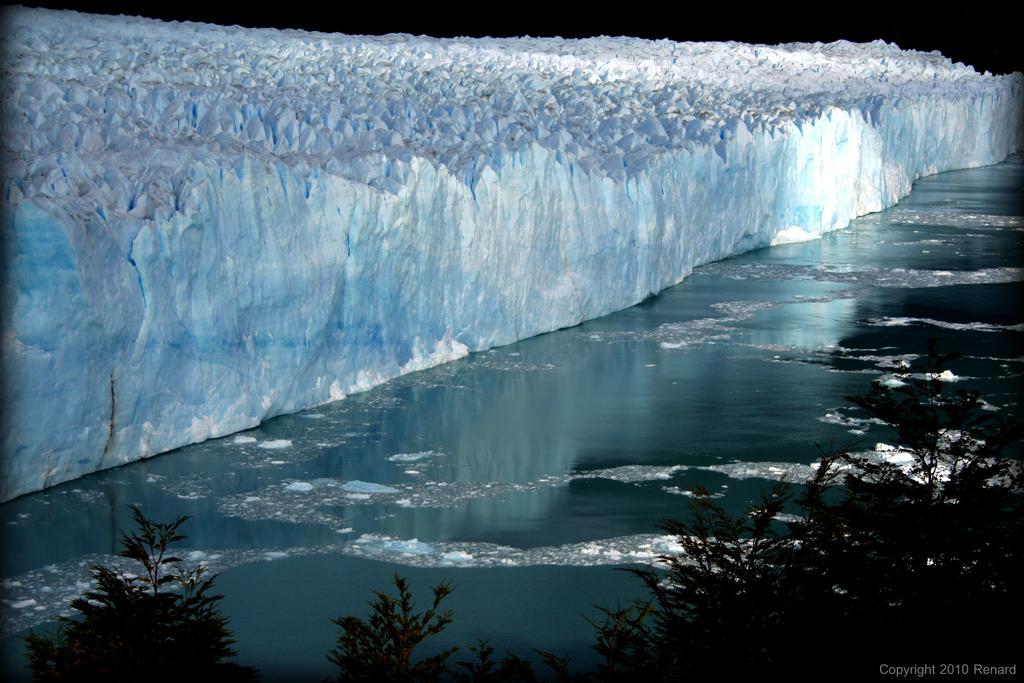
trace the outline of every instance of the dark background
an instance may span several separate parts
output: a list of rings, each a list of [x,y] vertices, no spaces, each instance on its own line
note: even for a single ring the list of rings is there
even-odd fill
[[[252,27],[292,28],[355,34],[378,34],[397,32],[438,36],[515,36],[519,35],[576,37],[618,35],[679,40],[728,40],[762,43],[830,41],[844,39],[860,42],[879,38],[903,47],[927,51],[936,50],[953,59],[996,73],[1024,70],[1021,47],[1023,28],[1007,7],[978,1],[953,9],[935,2],[912,7],[902,0],[871,2],[764,3],[753,8],[729,2],[679,0],[669,3],[614,2],[600,7],[596,2],[578,4],[559,2],[423,2],[406,6],[384,2],[357,3],[340,0],[272,4],[255,0],[247,5],[183,0],[167,4],[117,1],[28,2],[20,4],[112,14],[140,15],[169,20],[189,20]]]

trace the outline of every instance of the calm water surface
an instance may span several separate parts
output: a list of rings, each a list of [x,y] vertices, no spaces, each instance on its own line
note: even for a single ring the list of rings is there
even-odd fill
[[[568,654],[580,668],[593,664],[592,632],[582,616],[644,594],[638,582],[619,568],[672,549],[672,540],[658,535],[658,520],[686,515],[689,491],[702,484],[738,513],[776,478],[799,479],[818,457],[817,444],[858,440],[860,450],[894,439],[884,428],[862,421],[841,397],[864,392],[936,336],[966,357],[952,366],[959,387],[979,388],[993,409],[1014,413],[1022,392],[1023,340],[1024,155],[1003,164],[920,179],[904,202],[816,241],[762,250],[701,268],[680,285],[632,309],[395,380],[374,390],[297,415],[278,418],[244,434],[196,445],[0,505],[5,550],[0,565],[7,678],[25,677],[20,636],[31,626],[47,628],[89,581],[89,565],[118,551],[118,529],[130,528],[130,503],[158,520],[188,514],[186,554],[222,573],[216,583],[238,642],[239,660],[262,668],[265,680],[321,679],[333,672],[324,655],[337,634],[329,619],[345,613],[363,614],[372,590],[385,588],[396,570],[409,578],[423,603],[432,584],[448,579],[457,586],[448,602],[457,620],[425,653],[480,638],[527,657],[535,647]]]

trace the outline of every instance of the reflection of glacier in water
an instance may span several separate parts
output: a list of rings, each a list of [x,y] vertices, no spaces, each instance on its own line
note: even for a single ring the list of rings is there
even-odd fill
[[[902,457],[887,428],[842,401],[843,396],[863,393],[874,379],[890,382],[922,353],[927,337],[937,335],[965,356],[951,366],[946,388],[978,388],[986,398],[985,409],[1011,414],[1019,408],[1024,344],[1013,302],[1022,294],[1020,211],[1013,196],[962,218],[942,202],[945,195],[989,178],[993,188],[1019,182],[1024,165],[1018,156],[1004,165],[925,178],[899,208],[864,218],[820,241],[776,247],[701,268],[679,286],[626,311],[396,379],[376,389],[247,431],[34,494],[0,507],[0,521],[6,533],[0,590],[6,635],[51,620],[88,584],[91,563],[112,560],[120,529],[131,526],[126,505],[138,502],[156,520],[189,513],[189,559],[231,576],[259,566],[321,567],[313,582],[332,583],[337,563],[364,563],[384,587],[397,564],[402,572],[476,570],[490,574],[509,567],[528,578],[542,566],[622,565],[674,551],[671,540],[655,534],[658,520],[683,516],[696,487],[705,487],[728,511],[738,514],[772,481],[798,482],[821,456],[814,444],[854,442],[854,449],[890,459]],[[273,638],[254,623],[233,623],[244,662],[257,661]],[[257,601],[263,588],[229,583],[239,601]],[[322,625],[310,624],[303,636],[315,643]],[[563,590],[567,604],[583,593],[571,585]],[[467,625],[482,617],[468,609],[458,619]],[[287,609],[311,610],[299,599]]]

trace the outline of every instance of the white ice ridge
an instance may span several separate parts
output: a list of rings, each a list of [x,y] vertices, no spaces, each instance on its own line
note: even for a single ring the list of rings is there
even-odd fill
[[[343,397],[408,372],[621,309],[678,282],[699,264],[782,240],[813,237],[896,202],[920,175],[998,162],[1021,147],[1022,76],[983,75],[934,53],[904,51],[884,42],[770,46],[615,39],[436,39],[398,35],[367,37],[250,29],[17,8],[4,10],[2,25],[3,302],[0,311],[4,376],[1,500],[191,443],[253,427],[268,418]]]

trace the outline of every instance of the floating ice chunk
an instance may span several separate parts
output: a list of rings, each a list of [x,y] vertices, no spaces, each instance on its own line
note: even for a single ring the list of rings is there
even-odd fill
[[[476,567],[554,565],[589,566],[653,561],[661,554],[681,554],[682,548],[674,536],[635,535],[575,543],[559,546],[546,546],[527,548],[515,548],[487,543],[441,542],[426,544],[415,539],[405,540],[365,533],[354,542],[344,547],[342,552],[364,557],[384,557],[389,560],[419,566],[472,566]]]
[[[396,552],[403,554],[420,555],[427,555],[432,554],[436,551],[433,546],[415,538],[407,540],[388,540],[381,543],[381,549],[385,551]]]
[[[805,521],[805,518],[799,515],[794,514],[790,513],[780,512],[775,515],[774,518],[775,520],[786,523],[797,523]]]
[[[273,560],[282,559],[288,557],[289,553],[282,551],[267,551],[263,553],[263,557],[267,560]]]
[[[445,552],[440,555],[442,560],[454,563],[463,563],[472,561],[475,557],[471,554],[461,550],[455,550],[451,551]]]
[[[924,373],[923,377],[927,380],[937,380],[945,382],[955,382],[960,380],[961,378],[953,373],[953,372],[947,369],[939,373]]]
[[[351,480],[341,486],[342,490],[352,493],[375,494],[388,494],[397,493],[398,489],[388,486],[376,483],[360,481],[361,480]]]
[[[696,497],[697,493],[693,490],[672,486],[663,486],[662,490],[667,493],[689,497]],[[724,498],[724,494],[720,492],[715,492],[717,493],[710,494],[706,497],[713,499]]]
[[[314,485],[308,482],[296,481],[285,486],[284,489],[288,491],[299,492],[307,492],[311,491],[315,488]]]
[[[249,444],[256,443],[257,439],[254,437],[246,435],[236,435],[231,441],[231,443],[240,445],[245,444]]]
[[[635,483],[670,479],[677,473],[688,468],[682,465],[662,466],[638,465],[628,465],[612,468],[580,472],[572,476],[576,479],[587,479],[596,478],[605,479],[627,483]]]
[[[258,447],[260,448],[274,450],[291,448],[293,442],[289,439],[277,439],[275,440],[270,440],[259,443]]]
[[[429,458],[436,455],[434,450],[423,451],[410,453],[399,453],[388,457],[388,460],[394,462],[414,462]]]
[[[893,223],[915,225],[934,225],[954,227],[965,227],[982,228],[986,227],[1003,228],[1012,228],[1024,226],[1024,217],[1014,216],[967,213],[962,213],[958,211],[924,211],[916,209],[897,207],[888,213],[887,221]]]
[[[867,325],[886,327],[895,327],[923,325],[958,331],[970,331],[991,333],[995,332],[1012,331],[1019,332],[1024,331],[1024,324],[1005,325],[1001,324],[978,322],[960,323],[950,322],[927,318],[905,317],[883,317],[879,318],[871,318],[864,321]]]
[[[703,469],[718,472],[737,479],[758,478],[801,482],[812,476],[816,470],[816,466],[797,463],[775,462],[740,462],[703,466],[694,469]]]
[[[668,555],[681,555],[686,551],[681,544],[675,539],[667,539],[665,540],[659,540],[652,544],[652,549],[658,553]]]
[[[871,424],[884,425],[884,422],[876,418],[863,418],[847,416],[842,414],[838,411],[843,409],[837,409],[834,411],[830,411],[817,419],[821,422],[847,427],[864,428]]]
[[[914,455],[910,452],[889,444],[880,442],[875,445],[874,451],[881,460],[896,464],[911,463],[914,459]]]
[[[284,485],[272,485],[258,491],[258,495],[240,494],[223,497],[217,505],[223,514],[249,519],[273,519],[298,523],[327,524],[335,528],[339,521],[320,506],[343,505],[397,505],[403,507],[423,507],[448,508],[463,505],[472,500],[523,493],[540,489],[567,485],[572,481],[584,479],[605,479],[638,485],[669,479],[688,468],[682,465],[662,466],[629,465],[620,467],[571,473],[553,474],[524,483],[420,481],[390,485],[354,480],[346,482],[333,479],[317,479],[315,489],[304,491],[312,505],[294,506],[294,498]]]
[[[753,264],[731,261],[722,261],[701,266],[703,273],[736,280],[759,280],[782,281],[807,280],[846,283],[858,285],[903,288],[941,287],[955,285],[1004,283],[1021,281],[1024,277],[1024,268],[1010,267],[987,268],[970,271],[938,271],[921,269],[887,268],[874,268],[862,270],[842,269],[822,264],[811,266],[780,263],[763,263]],[[913,320],[909,318],[893,318],[892,320]],[[813,300],[800,299],[804,304]]]
[[[435,553],[434,547],[427,543],[421,542],[414,538],[407,541],[401,541],[385,544],[385,548],[391,550],[396,550],[404,554],[408,554],[425,555]]]

